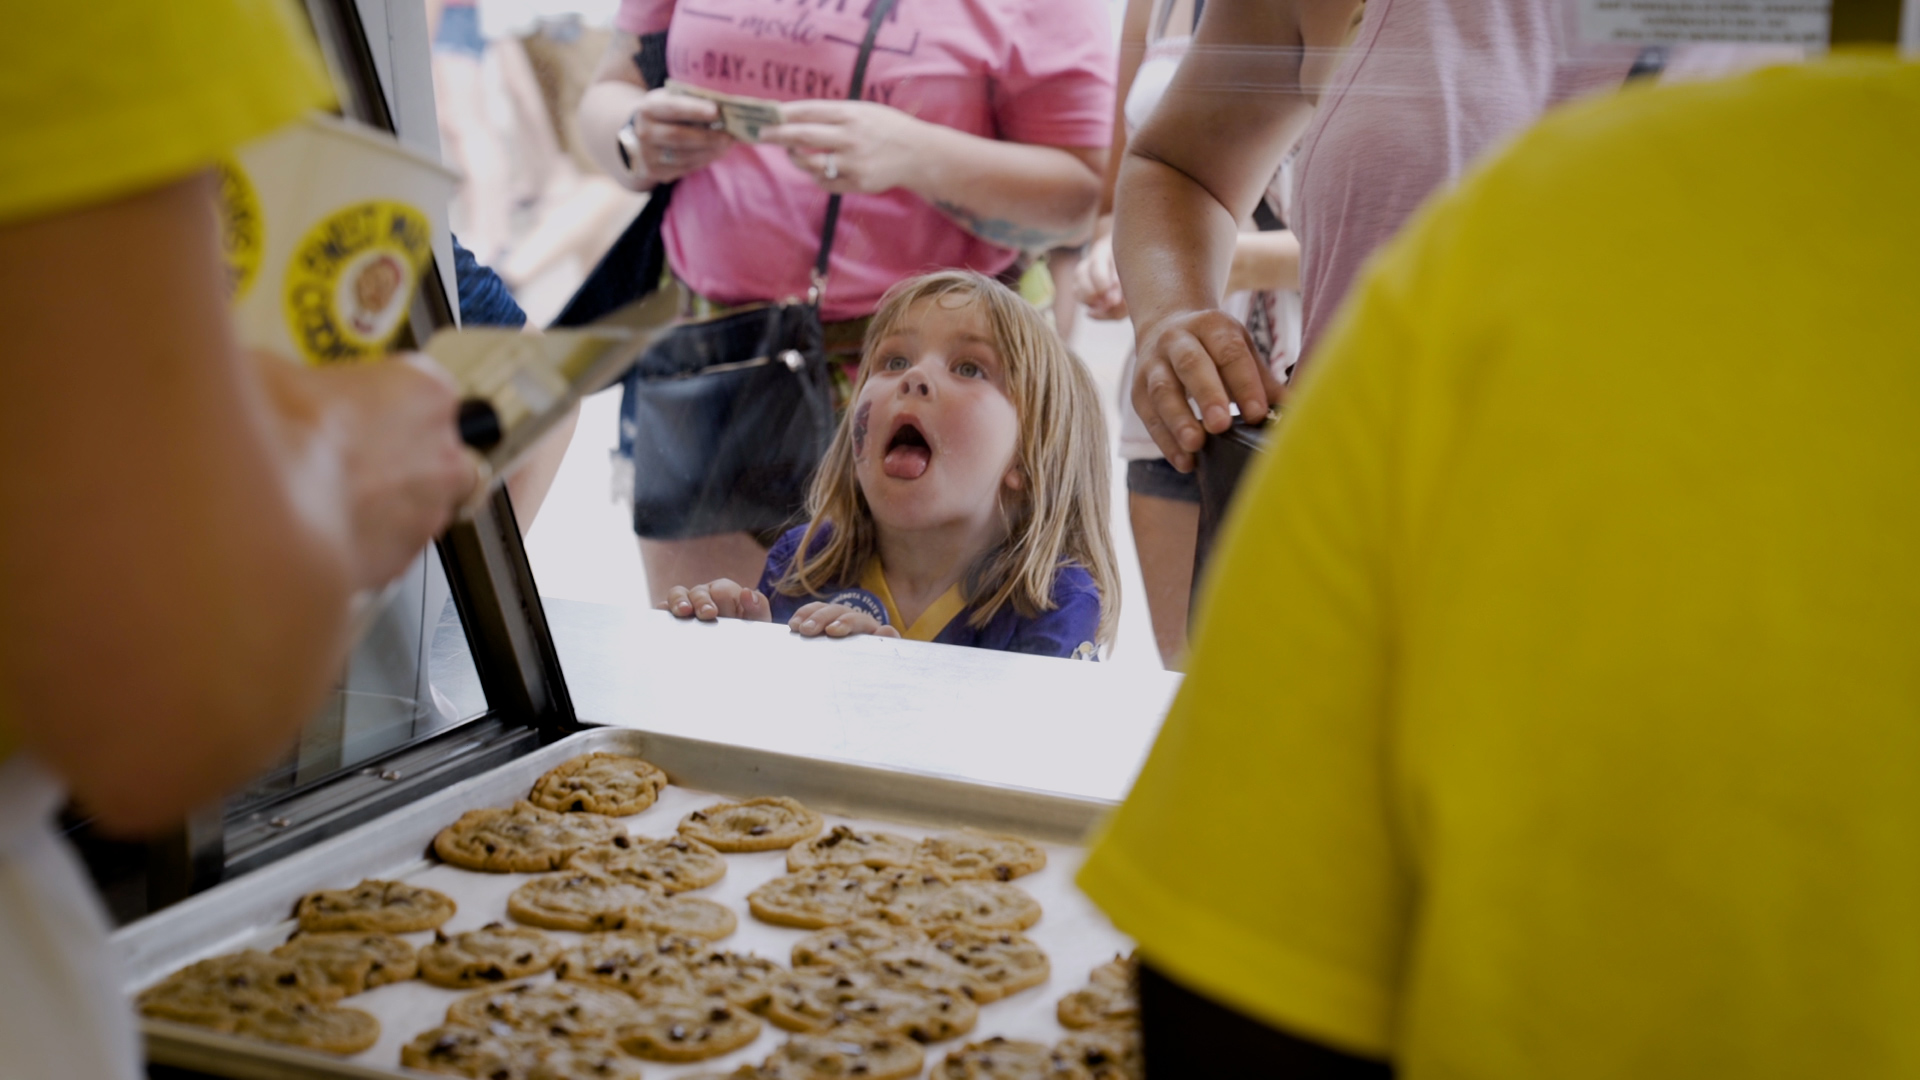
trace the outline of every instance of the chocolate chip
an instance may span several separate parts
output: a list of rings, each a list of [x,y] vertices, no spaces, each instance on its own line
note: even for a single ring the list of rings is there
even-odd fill
[[[695,811],[689,815],[690,820],[701,821],[706,821],[707,817],[703,812]]]
[[[769,830],[767,826],[763,825],[754,825],[748,831],[749,835],[758,836],[765,835]]]
[[[1015,875],[1012,867],[1005,865],[998,865],[993,869],[994,877],[999,881],[1005,882],[1013,879]]]
[[[492,854],[496,853],[497,849],[495,845],[489,842],[483,844],[485,850],[488,854]]]
[[[586,808],[585,800],[575,799],[569,808],[572,811],[584,811]]]
[[[477,977],[487,981],[500,981],[506,978],[504,971],[497,965],[491,965],[477,972]]]
[[[710,1011],[708,1018],[712,1022],[718,1023],[723,1022],[731,1018],[731,1013],[729,1009],[717,1007]]]
[[[515,957],[515,963],[523,965],[530,963],[531,959],[531,953],[526,953]]]
[[[625,849],[630,848],[630,841],[628,837],[624,835],[615,836],[612,842],[616,848]]]
[[[685,1026],[681,1024],[676,1023],[669,1028],[667,1033],[670,1040],[678,1042],[686,1040],[687,1034]]]
[[[685,852],[690,850],[690,846],[684,839],[675,838],[666,842],[667,846],[672,849],[678,851]]]

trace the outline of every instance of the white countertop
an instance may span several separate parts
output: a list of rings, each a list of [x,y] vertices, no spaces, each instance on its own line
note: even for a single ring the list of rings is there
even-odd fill
[[[551,599],[544,603],[577,715],[585,722],[629,727],[807,756],[836,759],[1107,800],[1122,798],[1142,763],[1179,683],[1178,674],[882,638],[801,639],[782,626],[726,620],[712,624],[683,622],[663,613]]]

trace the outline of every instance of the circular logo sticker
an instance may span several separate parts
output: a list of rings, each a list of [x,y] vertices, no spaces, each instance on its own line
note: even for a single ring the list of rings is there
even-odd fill
[[[229,301],[235,303],[242,299],[256,279],[264,247],[264,216],[255,190],[238,162],[228,159],[216,163],[219,185],[217,197],[221,252],[227,275]]]
[[[295,250],[286,275],[286,313],[293,338],[312,364],[348,363],[382,357],[403,325],[415,285],[431,254],[429,221],[418,209],[378,199],[350,206],[334,213],[309,232]]]

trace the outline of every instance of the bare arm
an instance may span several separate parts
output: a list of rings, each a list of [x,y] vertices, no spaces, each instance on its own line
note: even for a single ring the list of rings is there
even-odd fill
[[[1117,182],[1128,145],[1128,135],[1125,111],[1127,101],[1145,54],[1154,0],[1127,0],[1122,23],[1116,84],[1116,96],[1109,158],[1103,171],[1103,187],[1099,211],[1102,216],[1110,216],[1114,213]]]
[[[1298,290],[1300,280],[1300,247],[1298,239],[1289,229],[1267,231],[1241,232],[1237,237],[1225,289],[1230,293],[1252,290]]]
[[[475,476],[454,438],[452,388],[407,364],[378,364],[335,375],[244,353],[230,335],[207,177],[198,177],[118,202],[0,228],[0,325],[8,326],[7,393],[0,397],[0,500],[10,518],[0,543],[0,589],[10,608],[0,627],[0,721],[62,776],[109,829],[138,832],[161,828],[263,765],[314,708],[342,659],[350,593],[388,580],[443,525]]]
[[[1271,374],[1254,356],[1244,328],[1217,308],[1226,289],[1239,228],[1308,119],[1317,67],[1329,63],[1350,26],[1356,0],[1216,0],[1207,6],[1191,51],[1147,126],[1137,133],[1122,167],[1116,218],[1115,252],[1142,357],[1133,388],[1134,405],[1171,464],[1188,471],[1207,431],[1224,432],[1231,423],[1230,400],[1248,417],[1262,417],[1281,390]],[[1205,429],[1192,418],[1188,396],[1200,404]]]
[[[918,177],[906,184],[952,220],[978,237],[1000,245],[1033,251],[1086,240],[1092,226],[1107,149],[1035,146],[986,139],[935,125]]]

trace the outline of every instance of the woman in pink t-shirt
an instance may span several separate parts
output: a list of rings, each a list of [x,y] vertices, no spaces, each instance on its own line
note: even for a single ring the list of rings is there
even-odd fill
[[[1098,204],[1113,107],[1113,48],[1103,0],[899,0],[878,31],[862,101],[845,101],[872,0],[622,0],[613,45],[581,107],[582,136],[603,167],[636,191],[678,181],[662,232],[669,264],[695,314],[806,295],[829,194],[844,195],[822,311],[830,345],[857,354],[862,323],[891,284],[934,268],[969,268],[993,275],[1012,265],[1021,250],[1043,250],[1084,237]],[[655,601],[675,582],[752,579],[766,558],[758,537],[744,532],[685,539],[640,539]],[[709,127],[718,114],[708,101],[648,85],[642,69],[664,56],[664,76],[705,89],[783,102],[783,122],[751,145]]]

